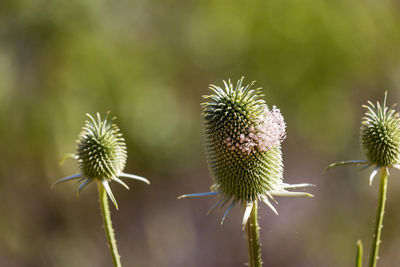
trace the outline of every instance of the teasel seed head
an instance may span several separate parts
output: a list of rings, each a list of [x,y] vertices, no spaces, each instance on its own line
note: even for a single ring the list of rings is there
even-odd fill
[[[91,121],[86,121],[85,125],[82,130],[77,141],[77,158],[81,172],[85,176],[92,179],[101,179],[112,180],[112,178],[119,175],[123,170],[125,166],[127,158],[127,151],[125,141],[117,125],[113,123],[113,119],[108,121],[107,122],[107,117],[102,121],[99,116],[97,123],[91,115],[87,114]]]
[[[282,183],[283,169],[282,156],[280,144],[285,137],[285,130],[286,126],[282,115],[276,107],[269,109],[262,97],[261,88],[252,89],[253,82],[246,86],[242,86],[243,78],[237,82],[235,88],[231,82],[225,83],[225,89],[212,85],[210,89],[215,93],[204,97],[207,101],[202,104],[205,123],[206,150],[209,166],[212,174],[220,191],[236,200],[247,201],[254,201],[259,195],[271,190],[278,189]]]
[[[329,165],[325,170],[342,165],[365,165],[360,169],[365,169],[371,166],[375,166],[371,172],[369,178],[370,185],[372,185],[373,180],[379,171],[384,169],[388,173],[390,168],[400,169],[399,160],[400,162],[400,115],[393,108],[389,108],[386,106],[387,92],[385,92],[384,100],[382,106],[378,101],[375,106],[372,102],[368,101],[368,105],[363,105],[367,110],[364,117],[362,119],[360,133],[361,131],[361,141],[363,150],[368,160],[353,160],[337,162]]]
[[[363,105],[367,110],[361,124],[361,136],[362,146],[367,158],[370,162],[379,166],[392,166],[399,163],[400,157],[400,121],[399,114],[392,108],[388,108],[386,105],[387,92],[385,95],[382,107],[379,102],[375,105],[368,100],[368,105]]]
[[[57,181],[54,185],[72,180],[77,180],[77,183],[81,183],[78,189],[78,197],[81,190],[89,184],[94,181],[100,182],[117,209],[118,205],[109,185],[110,181],[114,181],[129,189],[129,187],[119,178],[122,177],[138,180],[150,184],[147,179],[136,175],[128,174],[123,172],[127,158],[127,150],[124,138],[117,125],[113,123],[115,117],[108,121],[108,112],[103,120],[98,112],[97,115],[97,120],[89,114],[86,114],[89,118],[83,127],[77,141],[77,154],[69,154],[73,158],[77,160],[81,173],[66,177]]]
[[[215,184],[211,188],[211,192],[188,194],[183,195],[178,198],[210,196],[217,195],[220,199],[210,208],[209,213],[217,207],[223,207],[227,202],[232,201],[224,214],[221,225],[236,203],[240,203],[245,210],[242,223],[243,228],[247,223],[253,204],[259,200],[265,203],[276,215],[277,212],[270,199],[276,202],[273,196],[288,196],[292,197],[303,196],[313,196],[304,192],[292,192],[285,189],[312,186],[311,184],[297,184],[291,185],[283,182],[283,167],[281,147],[281,142],[286,138],[286,125],[279,109],[274,106],[269,109],[263,98],[261,88],[253,89],[253,82],[246,86],[242,86],[244,78],[241,78],[234,87],[230,81],[224,83],[224,88],[213,85],[209,85],[214,94],[204,96],[206,102],[202,104],[205,130],[205,144],[208,163],[211,173],[215,180]]]

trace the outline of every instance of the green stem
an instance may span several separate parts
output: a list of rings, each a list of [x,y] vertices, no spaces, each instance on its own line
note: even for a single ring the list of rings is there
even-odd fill
[[[254,201],[253,207],[248,221],[246,226],[247,238],[248,242],[249,262],[249,267],[262,267],[261,250],[260,245],[259,230],[257,212],[258,208],[257,201]]]
[[[380,237],[381,239],[381,231],[383,226],[382,224],[384,215],[384,211],[386,199],[387,186],[388,178],[388,173],[386,167],[382,167],[381,169],[380,190],[379,196],[379,200],[376,217],[375,228],[373,239],[372,247],[370,255],[370,259],[369,266],[372,267],[376,267],[378,258],[379,246],[381,242]]]
[[[102,213],[103,221],[108,243],[112,257],[114,265],[114,267],[121,267],[120,256],[118,252],[117,246],[111,219],[110,211],[108,203],[108,197],[106,191],[100,181],[96,184],[98,184],[99,199]]]
[[[363,248],[362,242],[363,241],[359,240],[357,242],[357,250],[356,263],[356,267],[362,267]]]

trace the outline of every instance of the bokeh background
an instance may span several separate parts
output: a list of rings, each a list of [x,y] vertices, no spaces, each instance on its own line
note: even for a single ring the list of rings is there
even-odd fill
[[[362,158],[358,132],[364,110],[360,107],[368,100],[381,100],[387,89],[390,104],[400,101],[400,6],[398,1],[348,0],[259,0],[254,1],[104,0],[1,0],[0,8],[0,266],[15,267],[112,266],[103,231],[95,186],[90,186],[77,198],[75,185],[68,183],[51,190],[51,185],[58,179],[77,172],[77,165],[72,161],[58,165],[64,154],[75,151],[75,141],[88,113],[111,111],[126,138],[129,156],[126,171],[151,179],[151,186],[132,181],[130,192],[117,185],[112,186],[120,206],[120,211],[111,210],[124,266],[243,266],[247,260],[246,242],[241,226],[241,210],[236,206],[224,225],[220,226],[221,210],[206,217],[206,211],[214,202],[213,198],[177,200],[177,195],[207,191],[212,183],[205,160],[202,144],[201,96],[208,93],[208,83],[221,85],[223,79],[236,80],[243,76],[263,87],[267,102],[280,108],[286,119],[288,135],[283,144],[286,183],[311,182],[317,186],[308,190],[316,196],[311,199],[279,199],[277,217],[265,206],[260,207],[262,251],[265,266],[354,266],[357,240],[361,238],[368,253],[376,207],[378,182],[368,185],[368,171],[358,172],[356,167],[341,167],[323,175],[322,170],[333,161]],[[396,266],[400,259],[399,174],[393,171],[390,178],[380,266]]]

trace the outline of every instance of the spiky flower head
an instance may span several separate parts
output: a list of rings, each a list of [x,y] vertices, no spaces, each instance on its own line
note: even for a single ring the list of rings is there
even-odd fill
[[[213,176],[220,191],[236,200],[247,201],[254,201],[258,196],[272,190],[280,189],[282,183],[283,169],[282,156],[280,144],[285,137],[285,130],[286,126],[282,115],[276,107],[269,109],[262,97],[261,88],[252,89],[253,82],[246,86],[242,86],[243,79],[240,79],[235,88],[230,82],[226,83],[224,89],[211,84],[210,89],[215,93],[205,97],[206,101],[203,105],[203,113],[205,121],[205,128],[206,148],[209,166]]]
[[[383,105],[382,107],[379,102],[375,105],[368,100],[368,105],[363,105],[367,110],[361,124],[361,138],[363,149],[367,158],[370,162],[379,166],[391,166],[399,163],[400,155],[400,122],[399,113],[396,113],[394,109],[386,107],[386,102],[387,94],[385,93]]]
[[[83,127],[77,141],[77,153],[71,156],[77,160],[81,173],[64,178],[56,182],[56,184],[76,179],[82,183],[78,189],[78,194],[87,185],[94,181],[101,183],[107,192],[117,209],[118,207],[116,201],[109,186],[109,182],[116,181],[128,189],[130,188],[118,177],[124,177],[138,180],[149,183],[148,179],[138,176],[124,173],[123,171],[127,160],[127,150],[124,138],[117,125],[113,122],[115,118],[108,120],[108,112],[102,121],[100,114],[97,112],[97,120],[93,118],[90,114],[86,114],[89,118]]]
[[[375,106],[372,102],[368,101],[368,105],[363,105],[367,110],[361,122],[361,140],[362,146],[368,160],[354,160],[337,162],[329,165],[326,170],[339,165],[349,165],[353,164],[358,165],[365,165],[362,169],[374,166],[374,169],[370,172],[369,183],[371,185],[374,178],[379,171],[384,169],[388,173],[388,169],[392,167],[400,170],[399,160],[400,162],[400,115],[393,108],[389,108],[386,106],[387,92],[385,92],[384,100],[382,106],[378,101]]]
[[[102,121],[99,114],[97,122],[92,116],[88,114],[90,121],[86,121],[77,141],[77,158],[81,172],[85,176],[92,179],[101,179],[112,180],[113,177],[118,176],[123,170],[125,166],[127,158],[127,151],[125,141],[117,125],[113,123],[113,120],[107,121],[107,117]]]
[[[205,96],[206,102],[202,104],[205,128],[206,150],[208,163],[211,173],[215,180],[215,184],[212,188],[212,192],[205,193],[182,195],[181,197],[190,197],[212,195],[216,194],[220,196],[219,200],[210,210],[212,210],[222,202],[222,206],[231,199],[231,204],[224,215],[223,221],[237,201],[246,207],[243,226],[247,223],[249,213],[255,201],[259,199],[266,203],[276,214],[277,212],[268,199],[274,196],[311,196],[310,194],[299,192],[289,192],[284,189],[298,187],[309,186],[309,184],[290,185],[283,183],[283,167],[281,147],[281,142],[286,138],[286,125],[279,109],[274,106],[269,108],[263,98],[261,88],[252,88],[254,82],[244,86],[242,77],[235,86],[229,81],[224,83],[224,88],[213,85],[209,85],[213,94]]]

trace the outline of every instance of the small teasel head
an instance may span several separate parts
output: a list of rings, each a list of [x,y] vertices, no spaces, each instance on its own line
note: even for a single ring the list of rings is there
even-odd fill
[[[66,177],[57,181],[54,185],[71,180],[77,180],[78,183],[82,182],[78,189],[78,195],[83,188],[92,182],[96,181],[102,184],[113,203],[118,208],[117,203],[109,186],[109,182],[114,181],[129,189],[129,188],[123,181],[118,178],[122,177],[134,179],[150,184],[147,179],[136,175],[123,173],[127,158],[127,150],[125,141],[119,128],[114,122],[115,118],[108,120],[108,112],[103,119],[97,112],[97,119],[87,113],[88,119],[83,127],[77,141],[77,150],[76,154],[72,154],[72,157],[77,160],[81,173]]]
[[[312,196],[303,192],[290,192],[285,189],[299,187],[310,186],[310,184],[302,184],[290,185],[283,182],[283,167],[281,147],[281,142],[286,138],[286,125],[280,110],[274,106],[269,108],[263,98],[261,88],[252,88],[254,82],[244,86],[242,77],[235,86],[229,81],[224,83],[224,88],[213,85],[209,85],[213,93],[204,97],[206,101],[202,104],[205,130],[205,144],[208,163],[211,173],[216,182],[212,187],[211,192],[182,195],[178,198],[218,195],[219,199],[209,211],[210,212],[218,206],[224,206],[228,201],[232,202],[223,216],[222,223],[236,203],[240,203],[245,209],[242,225],[246,225],[251,210],[255,201],[261,200],[266,204],[277,214],[276,210],[269,200],[276,196]]]
[[[361,140],[363,149],[370,163],[380,166],[392,166],[399,163],[400,159],[400,121],[399,114],[392,108],[386,107],[387,91],[384,97],[384,99],[382,107],[378,101],[375,105],[368,100],[368,105],[362,106],[367,109],[367,110],[361,124]]]
[[[97,122],[91,115],[87,114],[91,121],[86,121],[77,141],[77,153],[76,155],[82,175],[92,179],[101,179],[112,180],[113,177],[118,176],[123,170],[125,166],[127,158],[127,151],[125,141],[117,125],[113,123],[114,118],[110,120],[107,120],[107,114],[103,121],[101,119],[99,113]]]
[[[400,162],[400,116],[394,109],[386,106],[387,92],[385,92],[383,104],[382,106],[378,101],[375,106],[372,102],[368,101],[368,105],[363,105],[367,110],[364,117],[362,119],[360,133],[361,131],[361,141],[363,150],[368,160],[353,160],[337,162],[329,165],[326,170],[339,165],[366,165],[361,169],[365,169],[371,166],[375,166],[370,174],[369,181],[371,186],[374,178],[381,169],[385,168],[388,174],[388,168],[394,167],[392,168],[400,169],[399,160]]]

